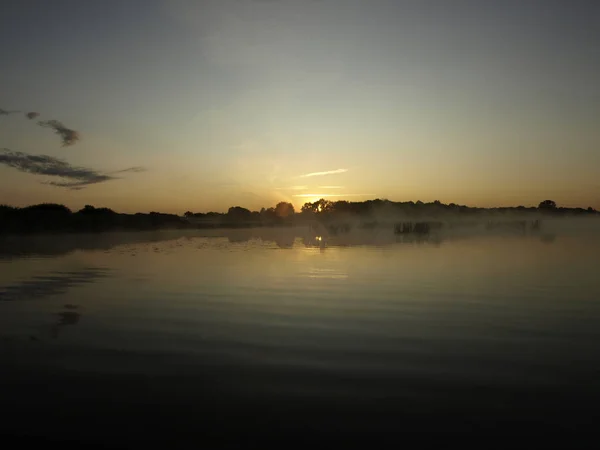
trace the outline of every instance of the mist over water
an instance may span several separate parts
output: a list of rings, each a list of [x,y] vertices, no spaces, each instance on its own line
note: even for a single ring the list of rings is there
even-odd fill
[[[61,434],[67,422],[74,436],[89,434],[100,417],[109,425],[102,439],[152,440],[156,436],[218,435],[228,429],[234,436],[296,433],[305,430],[349,436],[364,431],[490,431],[499,426],[515,426],[522,430],[581,431],[593,426],[590,410],[600,394],[597,370],[600,365],[600,284],[598,280],[600,237],[594,221],[546,221],[539,233],[499,230],[446,231],[419,238],[395,235],[391,229],[336,231],[310,228],[180,231],[34,237],[4,237],[0,251],[0,356],[3,364],[0,392],[12,415],[3,428]]]

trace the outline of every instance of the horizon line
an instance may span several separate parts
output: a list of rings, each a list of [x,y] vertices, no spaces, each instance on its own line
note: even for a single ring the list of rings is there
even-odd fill
[[[384,203],[404,204],[423,205],[435,205],[459,207],[476,210],[488,210],[507,209],[511,210],[526,209],[542,209],[538,205],[548,200],[541,201],[536,207],[536,204],[512,206],[472,206],[452,202],[446,203],[436,200],[427,202],[419,200],[415,201],[411,200],[407,200],[397,201],[384,198],[373,198],[355,202],[356,203],[362,203],[378,201]],[[0,211],[4,208],[9,209],[23,209],[45,205],[61,206],[66,208],[73,212],[77,212],[80,208],[77,210],[60,203],[46,202],[36,203],[23,206],[15,206],[5,203],[0,203]],[[557,210],[565,209],[570,210],[591,210],[595,212],[600,212],[600,208],[597,208],[590,205],[586,207],[578,206],[562,206],[555,203],[554,209]],[[305,203],[314,203],[320,200],[326,200],[325,197],[362,196],[373,194],[321,194],[321,197],[314,201]],[[139,211],[119,214],[134,214],[139,213],[148,214],[152,212],[163,214],[170,214],[179,215],[175,213],[164,213],[154,210],[149,210],[145,213]],[[319,197],[319,194],[297,194],[296,197]],[[227,211],[221,212],[210,210],[206,213],[227,214]],[[90,205],[96,209],[100,209],[104,208],[114,210],[105,206],[97,206]],[[289,203],[294,206],[291,202],[283,201],[275,203]],[[338,200],[333,202],[344,201]],[[251,209],[243,208],[251,211]]]

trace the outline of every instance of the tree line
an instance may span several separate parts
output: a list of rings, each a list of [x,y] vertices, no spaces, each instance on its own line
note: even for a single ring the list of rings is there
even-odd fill
[[[74,232],[105,231],[118,229],[129,230],[140,230],[170,228],[184,228],[188,226],[185,220],[177,215],[154,212],[147,214],[140,213],[132,214],[120,214],[108,208],[96,208],[88,204],[81,210],[74,212],[64,205],[45,203],[22,208],[18,208],[0,204],[0,233],[7,234],[41,233],[46,232]]]
[[[453,203],[445,204],[437,200],[427,203],[420,201],[397,202],[384,199],[377,199],[358,202],[354,202],[343,200],[335,201],[320,199],[314,202],[306,202],[297,213],[291,203],[281,202],[275,206],[267,209],[263,208],[259,211],[254,211],[238,206],[230,207],[227,213],[195,213],[187,211],[184,216],[188,218],[208,219],[213,218],[227,218],[235,220],[272,220],[308,217],[317,218],[344,216],[366,217],[379,213],[384,214],[423,215],[468,214],[499,213],[540,213],[554,215],[579,215],[598,214],[594,208],[573,208],[559,207],[554,200],[543,200],[538,206],[496,207],[488,208],[460,205]]]
[[[596,216],[600,213],[593,208],[571,208],[559,207],[553,200],[544,200],[536,207],[527,207],[523,206],[490,208],[471,207],[452,203],[447,204],[437,201],[426,203],[420,201],[396,202],[383,199],[368,200],[363,202],[335,201],[321,199],[314,202],[306,202],[298,212],[290,202],[279,202],[275,206],[255,211],[239,206],[231,206],[226,213],[211,212],[203,213],[185,212],[183,216],[156,212],[129,214],[118,213],[108,208],[98,208],[88,205],[78,211],[72,212],[68,207],[58,204],[39,204],[21,208],[4,205],[0,205],[0,233],[70,232],[91,231],[103,231],[119,229],[128,230],[140,230],[170,228],[204,228],[270,226],[288,226],[301,224],[311,220],[324,221],[347,220],[352,218],[367,221],[380,216],[393,218],[394,216],[413,217],[433,217],[474,216],[486,214],[522,214],[533,213],[551,216]]]

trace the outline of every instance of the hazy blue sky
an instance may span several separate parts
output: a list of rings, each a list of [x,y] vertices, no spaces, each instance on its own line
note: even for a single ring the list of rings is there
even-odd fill
[[[223,210],[235,204],[254,209],[288,199],[298,206],[329,194],[330,198],[440,201],[479,205],[535,204],[548,197],[563,205],[600,206],[600,6],[597,1],[513,0],[233,0],[53,1],[5,0],[0,3],[0,108],[41,112],[40,118],[58,120],[82,133],[81,143],[63,148],[55,135],[18,114],[0,115],[0,148],[64,159],[71,164],[107,173],[142,165],[146,172],[123,173],[114,179],[72,190],[46,184],[61,179],[27,173],[0,164],[0,203],[23,204],[51,201],[77,208],[87,203],[127,211]]]

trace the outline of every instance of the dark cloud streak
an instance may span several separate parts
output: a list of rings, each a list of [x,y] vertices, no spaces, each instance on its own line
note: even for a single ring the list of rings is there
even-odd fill
[[[19,113],[22,111],[14,110],[5,110],[1,108],[0,109],[0,116],[5,115],[7,115]]]
[[[81,139],[79,132],[76,131],[67,127],[61,122],[57,120],[48,120],[46,121],[38,121],[37,124],[42,127],[53,129],[55,133],[59,135],[61,139],[63,148],[64,147],[73,145]],[[23,111],[17,110],[5,110],[0,107],[0,116],[20,113]],[[40,116],[40,113],[33,111],[24,113],[24,115],[27,119],[32,120]]]
[[[96,184],[116,179],[116,177],[102,173],[92,169],[74,166],[65,161],[46,155],[32,155],[21,152],[13,151],[5,148],[0,151],[0,163],[23,172],[40,175],[59,177],[67,179],[69,181],[48,182],[46,183],[54,186],[75,189],[80,189],[87,185]]]
[[[74,130],[67,128],[62,122],[55,120],[49,120],[47,121],[39,121],[38,125],[42,127],[47,127],[53,129],[61,138],[63,146],[69,146],[74,144],[80,140],[80,136],[78,132]]]
[[[68,188],[72,190],[80,190],[89,185],[111,180],[117,178],[101,175],[94,179],[72,182],[52,182],[52,181],[44,183],[52,186]]]
[[[64,178],[62,181],[45,181],[44,184],[76,190],[80,190],[89,185],[101,183],[119,178],[112,174],[145,172],[145,167],[135,166],[107,173],[103,173],[89,168],[74,166],[63,160],[46,155],[33,155],[4,148],[0,152],[0,163],[26,173]],[[50,128],[60,136],[63,147],[73,145],[81,139],[78,132],[65,126],[61,121],[54,120],[36,122],[41,127]],[[26,119],[33,120],[41,115],[37,112],[31,111],[23,113]],[[5,110],[0,108],[0,115],[8,115],[22,112],[14,110]]]
[[[112,172],[113,173],[138,173],[145,172],[147,169],[143,167],[139,166],[136,166],[132,167],[116,171]]]

